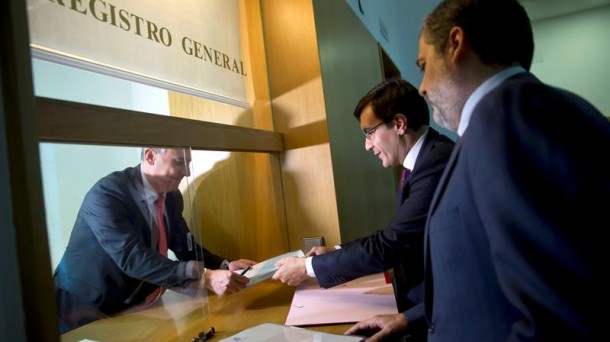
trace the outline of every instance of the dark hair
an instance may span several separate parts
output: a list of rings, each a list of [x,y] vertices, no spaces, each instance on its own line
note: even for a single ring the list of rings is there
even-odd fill
[[[456,26],[462,28],[469,43],[482,62],[488,65],[508,65],[517,62],[529,71],[533,59],[534,47],[533,33],[529,18],[523,6],[516,0],[443,0],[424,20],[422,36],[426,43],[433,45],[438,53],[444,53],[448,46],[449,31]]]
[[[409,127],[416,130],[423,125],[428,125],[430,120],[428,106],[425,100],[414,86],[402,79],[394,78],[382,82],[373,88],[365,95],[359,101],[354,111],[354,115],[359,121],[363,110],[366,106],[370,104],[375,115],[386,123],[390,122],[397,113],[401,113],[407,118]]]

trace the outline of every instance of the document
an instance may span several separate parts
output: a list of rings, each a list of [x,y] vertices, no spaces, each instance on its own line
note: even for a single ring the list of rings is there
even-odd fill
[[[296,289],[285,324],[292,326],[314,325],[344,323],[354,323],[378,314],[393,314],[398,313],[393,289],[391,284],[386,283],[383,273],[362,277],[340,285],[326,289],[319,286],[316,279],[312,278],[300,284]]]
[[[342,335],[327,333],[301,328],[269,323],[265,323],[260,325],[247,329],[237,334],[219,341],[220,342],[266,342],[270,341],[277,342],[304,342],[308,341],[323,342],[357,342],[364,341],[364,337],[356,336]]]
[[[246,271],[243,275],[249,278],[251,280],[247,285],[248,288],[270,278],[279,268],[275,266],[276,262],[286,257],[292,256],[299,257],[305,256],[302,250],[297,250],[295,251],[289,252],[266,260],[258,263],[247,270],[242,269],[234,271],[236,273],[241,274]]]

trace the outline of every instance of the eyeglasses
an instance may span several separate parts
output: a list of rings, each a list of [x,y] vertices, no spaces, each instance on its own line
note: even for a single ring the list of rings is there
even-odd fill
[[[383,124],[385,123],[383,121],[379,123],[370,128],[364,129],[362,131],[366,139],[371,140],[372,138],[373,133],[377,130],[377,128]]]

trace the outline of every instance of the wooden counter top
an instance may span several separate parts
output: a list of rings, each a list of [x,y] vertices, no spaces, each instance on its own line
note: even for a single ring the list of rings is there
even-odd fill
[[[97,341],[190,341],[202,331],[207,331],[212,325],[217,333],[211,341],[217,341],[262,323],[271,323],[284,324],[291,304],[295,288],[279,282],[266,281],[236,294],[219,297],[214,294],[208,294],[207,304],[205,298],[191,298],[169,291],[164,294],[160,302],[146,309],[132,310],[123,314],[93,322],[68,332],[61,336],[61,342],[79,341],[86,339]],[[325,332],[342,334],[353,324],[339,324],[335,325],[309,326],[305,328]],[[205,310],[209,310],[210,315],[205,315]]]

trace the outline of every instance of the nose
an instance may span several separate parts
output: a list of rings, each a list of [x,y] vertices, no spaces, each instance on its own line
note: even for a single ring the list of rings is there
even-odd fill
[[[365,138],[364,141],[365,139],[365,150],[367,151],[371,151],[373,148],[373,144],[370,140]]]
[[[188,164],[184,165],[183,165],[182,169],[183,177],[189,177],[191,174],[190,169],[190,165]]]
[[[422,80],[419,87],[419,94],[425,98],[427,98],[427,91],[425,89],[424,85],[424,81]]]

